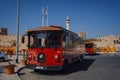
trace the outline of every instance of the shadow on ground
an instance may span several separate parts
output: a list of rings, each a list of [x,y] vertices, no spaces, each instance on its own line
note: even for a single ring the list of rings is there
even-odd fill
[[[85,54],[85,56],[97,56],[101,54],[99,53],[95,53],[91,54]]]
[[[80,62],[75,62],[75,63],[71,64],[69,66],[68,68],[65,69],[65,71],[37,71],[37,72],[34,72],[34,71],[30,72],[31,74],[40,75],[41,73],[42,75],[51,75],[51,76],[54,76],[54,75],[68,75],[68,74],[74,73],[79,71],[87,71],[88,69],[92,64],[95,61],[95,59],[83,59],[83,61],[81,61],[81,63]],[[22,70],[27,68],[27,67],[24,67],[18,70],[18,74],[19,76],[24,76],[26,74],[26,72],[23,72]],[[22,72],[21,71],[22,71]]]
[[[70,66],[66,72],[68,74],[80,71],[87,71],[88,69],[92,64],[95,60],[96,59],[84,59],[81,63],[77,62],[70,65]]]

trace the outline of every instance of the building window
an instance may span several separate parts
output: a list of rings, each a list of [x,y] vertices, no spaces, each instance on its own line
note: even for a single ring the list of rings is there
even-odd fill
[[[118,44],[118,39],[117,42]]]
[[[115,42],[116,44],[120,42],[118,40],[114,40],[114,44]]]
[[[116,40],[114,40],[114,43],[116,43]]]

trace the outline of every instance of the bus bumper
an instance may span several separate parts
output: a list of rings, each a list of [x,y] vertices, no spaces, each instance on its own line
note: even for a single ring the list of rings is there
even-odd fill
[[[33,69],[36,70],[62,70],[62,66],[43,66],[31,65],[27,65],[28,67]]]
[[[36,66],[35,69],[40,70],[61,70],[63,68],[60,66]]]

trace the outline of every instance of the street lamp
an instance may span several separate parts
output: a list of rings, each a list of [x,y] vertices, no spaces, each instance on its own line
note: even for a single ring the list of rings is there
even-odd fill
[[[18,57],[19,45],[19,21],[20,13],[19,15],[20,11],[20,0],[17,0],[17,14],[16,27],[16,63],[18,63]]]

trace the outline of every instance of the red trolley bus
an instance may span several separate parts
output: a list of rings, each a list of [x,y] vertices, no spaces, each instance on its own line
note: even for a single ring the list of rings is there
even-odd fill
[[[96,50],[93,43],[91,42],[85,42],[85,50],[87,54],[95,54],[96,52]]]
[[[34,70],[62,70],[65,65],[66,67],[66,65],[74,62],[78,60],[81,60],[85,54],[85,49],[84,42],[77,34],[63,28],[59,26],[44,26],[46,27],[41,27],[26,31],[28,38],[28,51],[27,64],[33,66]],[[24,35],[22,39],[23,44],[24,42]]]

